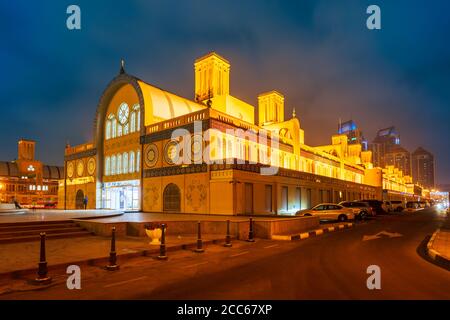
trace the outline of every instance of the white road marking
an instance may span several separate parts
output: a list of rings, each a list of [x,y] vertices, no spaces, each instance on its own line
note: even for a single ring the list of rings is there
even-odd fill
[[[246,251],[232,255],[229,256],[231,257],[235,257],[249,253],[249,251]]]
[[[402,237],[402,234],[394,232],[394,233],[389,232],[385,231],[381,231],[374,235],[364,235],[362,241],[366,241],[378,239],[383,237],[381,236],[386,236],[390,238]]]
[[[276,247],[279,245],[277,244],[272,244],[274,245],[265,246],[264,249],[266,249]]]
[[[110,284],[104,286],[104,288],[107,288],[121,285],[145,279],[148,276],[143,276],[141,277],[132,279],[123,281]]]

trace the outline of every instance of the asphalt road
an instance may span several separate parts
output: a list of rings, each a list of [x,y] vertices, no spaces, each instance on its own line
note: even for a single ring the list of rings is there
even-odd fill
[[[197,254],[187,251],[172,253],[168,261],[162,262],[148,257],[132,260],[123,264],[120,271],[108,272],[95,267],[85,267],[82,271],[82,290],[70,290],[66,289],[66,275],[54,275],[55,281],[51,287],[33,290],[19,282],[12,284],[9,293],[0,295],[0,299],[450,299],[450,272],[426,260],[420,253],[423,243],[438,227],[442,222],[431,210],[421,212],[378,217],[371,222],[359,224],[354,228],[300,241],[283,242],[279,241],[259,240],[255,243],[235,242],[231,249],[216,245],[207,246],[205,253]],[[381,290],[369,290],[366,285],[367,269],[371,265],[378,265],[381,271]],[[385,234],[378,238],[369,237],[383,231],[398,235],[392,238]]]

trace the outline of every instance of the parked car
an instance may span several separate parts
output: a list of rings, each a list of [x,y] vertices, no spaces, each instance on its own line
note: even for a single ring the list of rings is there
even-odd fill
[[[296,216],[318,216],[320,220],[335,220],[344,221],[354,219],[354,214],[352,210],[341,205],[329,203],[323,203],[317,205],[310,209],[303,210],[297,211]]]
[[[402,212],[404,210],[405,206],[405,205],[404,201],[398,200],[391,200],[390,203],[391,203],[391,207],[392,211],[398,212]]]
[[[392,208],[392,206],[391,201],[383,201],[382,206],[383,210],[387,212],[388,213],[392,211],[393,211]]]
[[[357,219],[361,219],[361,220],[369,216],[373,216],[374,214],[372,207],[366,202],[356,201],[343,201],[338,204],[347,208],[351,208]]]
[[[366,202],[373,208],[373,212],[378,215],[379,214],[386,214],[386,212],[383,208],[383,202],[381,201],[372,199],[366,200],[361,200],[359,201]]]
[[[424,208],[419,201],[409,201],[406,203],[406,207],[405,211],[409,212],[413,212],[421,210],[425,209]]]

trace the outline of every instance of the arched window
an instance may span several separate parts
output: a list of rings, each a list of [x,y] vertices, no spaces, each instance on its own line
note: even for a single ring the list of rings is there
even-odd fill
[[[122,136],[122,129],[123,129],[121,125],[119,124],[117,124],[117,136],[120,137]]]
[[[141,105],[137,104],[133,108],[136,113],[136,132],[139,132],[140,130],[140,106]]]
[[[123,173],[126,174],[130,171],[127,170],[129,169],[128,166],[128,153],[126,152],[124,153],[123,154]]]
[[[111,120],[107,120],[106,122],[105,131],[105,139],[107,140],[111,138]]]
[[[111,136],[112,138],[116,138],[117,134],[117,120],[113,117],[111,120],[111,125],[112,131]]]
[[[111,158],[111,175],[115,175],[116,173],[116,157],[114,154]]]
[[[109,156],[105,158],[105,175],[108,176],[110,175],[110,158]]]
[[[139,172],[140,170],[140,151],[138,150],[136,154],[136,172]]]
[[[129,133],[129,125],[127,122],[123,127],[123,134],[126,135]]]
[[[136,112],[133,111],[131,114],[130,119],[130,132],[132,133],[136,131]]]
[[[130,173],[134,173],[135,169],[135,155],[134,151],[132,151],[130,152],[129,161],[129,171]]]
[[[120,154],[117,155],[117,161],[116,159],[117,163],[116,167],[117,171],[117,174],[122,174],[122,155]]]

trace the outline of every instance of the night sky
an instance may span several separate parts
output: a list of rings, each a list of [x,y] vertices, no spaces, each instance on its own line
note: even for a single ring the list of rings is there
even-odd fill
[[[378,129],[394,125],[401,136],[402,145],[411,151],[421,145],[435,154],[437,163],[437,183],[450,183],[449,121],[450,117],[450,1],[443,1],[276,1],[250,0],[205,1],[78,1],[28,1],[17,0],[0,3],[1,118],[0,160],[13,160],[16,156],[16,142],[20,137],[35,139],[37,143],[37,158],[49,164],[62,164],[65,143],[78,144],[92,139],[93,123],[97,103],[108,82],[119,72],[120,58],[125,58],[127,72],[155,85],[189,98],[194,96],[193,60],[210,51],[216,51],[231,61],[231,94],[256,106],[258,93],[275,89],[285,94],[286,116],[290,116],[293,106],[304,130],[307,144],[314,145],[328,144],[337,129],[338,120],[354,119],[370,142]],[[381,7],[382,29],[371,31],[366,28],[366,7],[374,3]],[[66,7],[75,3],[81,7],[81,30],[70,31],[66,27]]]

